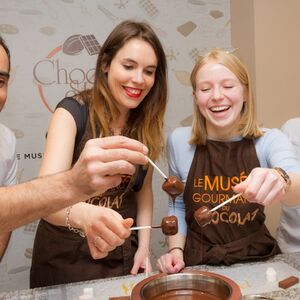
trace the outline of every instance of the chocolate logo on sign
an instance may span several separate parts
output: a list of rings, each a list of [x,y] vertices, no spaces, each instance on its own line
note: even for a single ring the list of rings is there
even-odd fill
[[[43,59],[36,63],[33,69],[33,76],[37,84],[39,95],[41,100],[48,110],[52,113],[54,108],[59,97],[53,101],[51,97],[46,95],[50,88],[54,86],[56,87],[55,96],[60,95],[56,90],[62,88],[65,97],[72,96],[80,91],[90,87],[93,84],[95,67],[86,70],[87,62],[89,60],[95,55],[99,53],[101,46],[93,34],[86,35],[76,34],[67,38],[63,44],[56,47]],[[79,54],[86,55],[87,59],[78,59],[74,60],[74,56],[78,56]],[[95,66],[95,61],[91,64]],[[84,66],[79,65],[83,62]]]
[[[100,49],[100,45],[96,39],[94,35],[82,35],[78,34],[76,35],[70,36],[64,43],[62,47],[62,50],[65,54],[70,55],[75,55],[79,53],[85,48],[89,54],[90,55],[94,55],[99,53]]]

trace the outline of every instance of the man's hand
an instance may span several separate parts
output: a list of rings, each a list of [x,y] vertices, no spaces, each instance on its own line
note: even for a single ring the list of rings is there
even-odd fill
[[[145,165],[148,161],[146,157],[148,150],[143,144],[135,140],[122,136],[113,136],[102,138],[92,139],[87,142],[77,162],[71,170],[71,183],[76,188],[78,192],[90,196],[97,192],[98,194],[104,192],[108,189],[116,186],[121,183],[121,176],[125,174],[131,175],[135,173],[136,169],[135,165]]]

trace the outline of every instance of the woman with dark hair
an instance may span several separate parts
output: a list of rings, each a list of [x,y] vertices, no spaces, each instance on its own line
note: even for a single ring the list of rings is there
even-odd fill
[[[78,202],[83,201],[94,195],[96,191],[101,193],[120,184],[123,174],[134,174],[136,170],[136,164],[145,164],[149,161],[145,156],[148,152],[147,147],[136,140],[121,136],[114,136],[91,139],[85,145],[77,161],[71,169],[51,175],[38,178],[22,184],[12,185],[16,182],[17,167],[15,151],[15,136],[8,128],[0,123],[0,234],[0,255],[4,252],[11,230],[20,226],[31,222],[41,217]],[[131,232],[128,228],[132,225],[133,219],[125,220],[108,208],[102,207],[98,212],[98,224],[100,228],[96,226],[87,238],[92,239],[96,234],[101,236],[101,250],[96,251],[98,257],[105,257],[111,249],[123,243]],[[10,66],[10,51],[0,35],[0,112],[5,104],[7,97]]]
[[[75,163],[86,141],[94,137],[102,137],[116,135],[123,135],[138,140],[147,146],[149,150],[148,156],[153,160],[157,160],[164,148],[163,127],[163,120],[167,99],[167,70],[166,59],[163,48],[157,36],[148,24],[128,20],[117,25],[105,41],[98,56],[93,87],[80,93],[72,98],[65,98],[58,105],[53,115],[48,131],[45,151],[39,175],[44,175],[66,170]],[[92,243],[84,237],[99,223],[94,212],[102,206],[112,209],[114,214],[119,214],[124,218],[133,218],[137,226],[152,224],[152,212],[153,204],[152,181],[153,168],[149,164],[147,167],[137,166],[135,176],[124,176],[120,185],[103,193],[99,193],[88,200],[46,217],[40,221],[34,244],[30,283],[31,288],[129,274],[135,274],[146,267],[149,254],[150,230],[134,231],[124,244],[111,251],[106,258],[97,259],[97,249],[101,251],[101,237],[96,237]]]

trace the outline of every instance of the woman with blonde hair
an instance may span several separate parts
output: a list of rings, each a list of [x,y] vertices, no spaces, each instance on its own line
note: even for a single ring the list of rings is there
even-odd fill
[[[289,205],[295,204],[300,195],[299,180],[300,167],[290,142],[278,129],[260,128],[255,117],[255,107],[249,75],[245,66],[234,54],[219,50],[212,50],[198,60],[194,67],[190,77],[194,95],[194,117],[192,127],[177,128],[168,138],[169,169],[171,174],[179,177],[185,184],[185,191],[175,201],[175,212],[179,221],[179,233],[168,238],[169,252],[158,259],[157,266],[162,272],[171,273],[177,272],[185,266],[202,264],[227,265],[235,263],[267,258],[281,252],[276,242],[265,225],[264,205],[281,201]],[[211,223],[205,226],[200,226],[194,213],[205,206],[210,210],[223,203],[236,193],[240,193],[238,197],[211,213]],[[174,214],[173,205],[170,205],[170,213]]]
[[[121,23],[115,27],[101,47],[96,66],[94,84],[92,88],[81,93],[72,98],[65,98],[58,104],[49,126],[45,151],[39,175],[44,175],[69,169],[76,161],[86,141],[94,137],[103,137],[115,135],[123,135],[138,140],[149,148],[148,156],[153,160],[157,160],[164,147],[163,128],[163,120],[167,99],[167,65],[164,51],[158,37],[147,23],[128,20]],[[112,209],[115,216],[119,214],[124,218],[132,218],[137,226],[152,224],[153,195],[152,190],[152,166],[145,167],[137,166],[135,176],[124,176],[120,185],[105,192],[96,194],[86,202],[80,203],[51,215],[44,217],[39,224],[34,244],[30,283],[31,288],[129,274],[135,274],[145,268],[149,257],[150,230],[134,231],[124,244],[111,251],[105,258],[97,253],[103,249],[100,235],[93,238],[96,226],[102,228],[97,217],[103,207]],[[116,241],[111,241],[113,246]]]

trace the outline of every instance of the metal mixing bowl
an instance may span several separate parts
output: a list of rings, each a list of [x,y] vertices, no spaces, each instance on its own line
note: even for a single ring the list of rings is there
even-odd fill
[[[215,273],[196,271],[186,271],[182,273],[168,275],[164,274],[158,274],[145,279],[137,284],[133,289],[131,299],[136,300],[154,300],[167,299],[169,300],[174,299],[178,300],[182,299],[187,300],[194,299],[229,300],[238,300],[242,299],[240,290],[237,284],[227,277]]]

